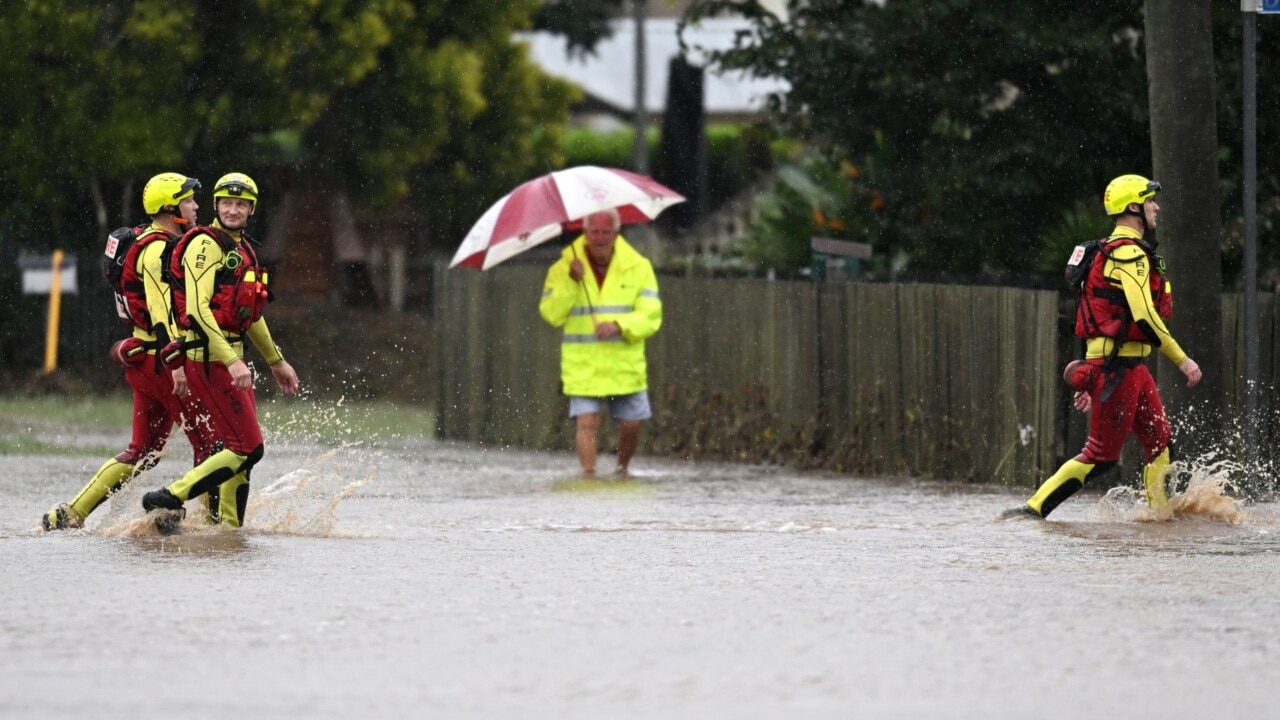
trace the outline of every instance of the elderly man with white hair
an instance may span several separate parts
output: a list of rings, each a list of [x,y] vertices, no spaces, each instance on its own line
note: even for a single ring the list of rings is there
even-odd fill
[[[619,234],[620,220],[616,210],[591,214],[584,221],[583,235],[570,244],[548,271],[539,308],[541,316],[553,326],[563,328],[561,351],[561,375],[564,393],[570,397],[569,416],[576,419],[575,446],[584,477],[594,477],[596,471],[597,441],[605,407],[618,424],[617,475],[625,477],[639,440],[641,422],[652,415],[648,396],[645,340],[658,331],[662,322],[662,307],[653,265]]]

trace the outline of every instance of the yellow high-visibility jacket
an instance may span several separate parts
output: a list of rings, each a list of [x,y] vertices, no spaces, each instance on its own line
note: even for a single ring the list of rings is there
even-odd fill
[[[657,332],[662,322],[662,307],[656,278],[651,263],[618,235],[602,287],[597,283],[589,265],[585,237],[580,236],[563,251],[560,259],[549,267],[539,308],[541,316],[554,327],[564,327],[561,351],[561,376],[565,395],[596,397],[624,395],[647,389],[645,339]],[[596,340],[595,325],[608,321],[618,322],[622,335],[604,341]],[[577,257],[587,272],[581,283],[570,278],[570,262]]]

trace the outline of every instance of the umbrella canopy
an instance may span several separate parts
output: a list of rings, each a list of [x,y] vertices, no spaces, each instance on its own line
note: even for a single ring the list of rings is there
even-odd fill
[[[467,266],[486,270],[515,255],[561,234],[565,224],[583,220],[591,214],[611,209],[617,210],[623,224],[650,221],[669,206],[682,202],[685,198],[648,177],[619,169],[590,166],[580,166],[550,173],[524,183],[490,207],[472,227],[453,258],[450,267]]]

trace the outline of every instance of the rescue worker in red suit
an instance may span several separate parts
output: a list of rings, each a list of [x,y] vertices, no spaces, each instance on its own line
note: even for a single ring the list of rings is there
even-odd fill
[[[1116,177],[1106,188],[1103,206],[1116,223],[1113,232],[1105,239],[1086,277],[1077,310],[1076,334],[1086,339],[1085,358],[1069,364],[1063,377],[1075,389],[1074,404],[1079,411],[1091,412],[1089,437],[1082,452],[1062,465],[1023,506],[1006,511],[1005,516],[1045,517],[1092,478],[1116,465],[1127,435],[1132,431],[1142,447],[1144,465],[1142,473],[1149,507],[1160,515],[1169,513],[1164,477],[1169,464],[1170,426],[1152,375],[1143,361],[1156,348],[1182,372],[1191,387],[1202,379],[1201,367],[1180,348],[1162,320],[1172,314],[1172,295],[1163,265],[1144,235],[1157,226],[1160,209],[1154,198],[1161,184],[1135,174]],[[1078,264],[1083,246],[1071,258]]]
[[[110,358],[124,367],[125,377],[133,393],[132,437],[127,450],[105,462],[71,502],[58,504],[41,518],[45,530],[81,528],[90,514],[129,480],[157,463],[176,421],[181,424],[192,446],[196,465],[212,455],[216,443],[198,402],[187,393],[187,383],[183,370],[168,371],[160,362],[159,351],[176,335],[169,286],[162,276],[162,259],[167,245],[177,240],[187,225],[195,221],[198,205],[193,194],[201,187],[197,180],[171,171],[151,178],[142,191],[143,210],[151,217],[151,224],[135,229],[136,240],[120,255],[114,233],[106,251],[111,263],[118,259],[118,278],[113,288],[117,313],[123,323],[131,329],[131,336],[112,345]]]
[[[244,341],[247,336],[265,359],[280,389],[288,395],[298,391],[300,381],[273,340],[262,312],[268,299],[266,276],[245,229],[258,204],[257,184],[244,173],[231,173],[220,178],[213,191],[216,219],[211,226],[191,229],[176,243],[170,262],[175,288],[175,312],[185,330],[181,354],[171,347],[164,353],[170,362],[182,361],[191,391],[204,402],[223,448],[169,486],[145,494],[142,500],[144,510],[182,510],[184,501],[216,491],[220,520],[225,527],[243,526],[251,469],[263,457],[264,445],[256,410],[252,371],[244,359]],[[173,514],[157,514],[157,524],[163,532],[173,520]]]

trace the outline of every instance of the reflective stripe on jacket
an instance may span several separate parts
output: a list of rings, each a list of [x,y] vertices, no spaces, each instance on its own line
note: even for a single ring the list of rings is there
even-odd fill
[[[539,308],[541,316],[553,326],[563,328],[561,351],[561,376],[564,392],[570,396],[602,397],[631,394],[648,388],[644,340],[657,332],[662,322],[662,307],[656,278],[651,263],[633,248],[619,235],[615,243],[613,255],[602,286],[598,285],[589,265],[585,237],[580,236],[563,251],[560,259],[549,268]],[[595,337],[596,323],[618,322],[622,335],[602,341]],[[570,262],[577,257],[587,271],[582,282],[570,278]]]

